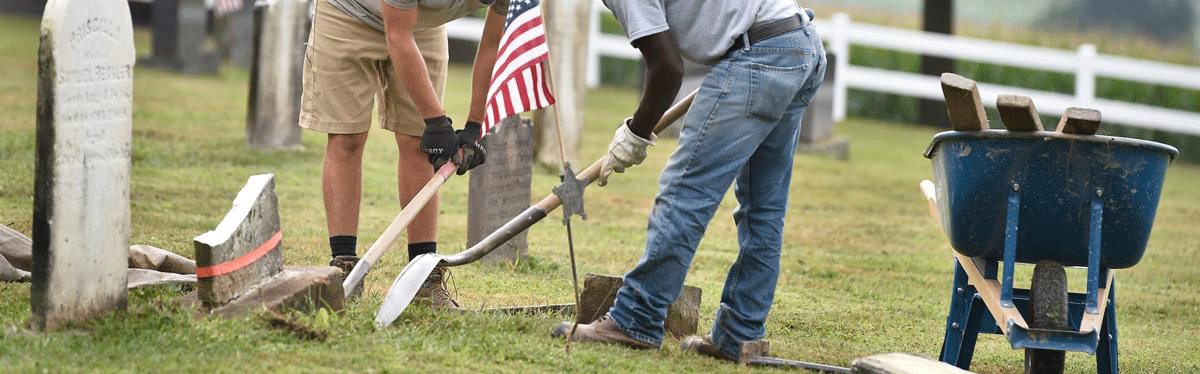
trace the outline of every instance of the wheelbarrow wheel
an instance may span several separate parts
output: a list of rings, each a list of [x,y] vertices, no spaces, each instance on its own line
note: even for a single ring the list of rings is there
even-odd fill
[[[1064,267],[1052,261],[1043,261],[1035,264],[1030,290],[1030,301],[1031,317],[1029,324],[1030,328],[1061,330],[1067,330],[1068,319],[1067,282]],[[1038,349],[1025,349],[1025,374],[1062,374],[1064,369],[1065,351]]]

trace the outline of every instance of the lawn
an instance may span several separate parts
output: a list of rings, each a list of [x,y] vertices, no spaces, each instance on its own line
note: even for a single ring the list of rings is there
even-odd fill
[[[436,313],[424,307],[409,308],[396,325],[376,332],[371,321],[389,284],[404,265],[403,249],[388,253],[368,276],[364,296],[348,304],[344,313],[301,316],[331,333],[326,341],[303,340],[256,318],[197,318],[173,303],[181,295],[169,286],[130,292],[129,310],[74,329],[45,333],[27,330],[29,284],[0,284],[0,371],[29,372],[661,372],[759,371],[681,352],[669,338],[661,351],[634,351],[616,347],[575,344],[567,354],[562,341],[547,337],[552,326],[567,316],[551,314]],[[846,366],[855,358],[884,352],[908,352],[937,357],[943,333],[952,277],[951,250],[930,217],[915,184],[931,175],[929,162],[921,156],[935,128],[848,119],[836,131],[851,138],[852,159],[844,162],[813,156],[796,157],[780,284],[766,330],[775,356]],[[191,77],[138,68],[135,72],[131,209],[133,244],[148,244],[192,257],[192,238],[216,226],[247,177],[266,172],[275,174],[288,265],[322,265],[328,258],[319,176],[325,137],[305,131],[302,151],[266,152],[249,149],[243,140],[248,73],[227,67],[216,77]],[[1200,231],[1195,220],[1200,214],[1200,167],[1179,163],[1170,167],[1149,248],[1138,266],[1117,272],[1122,370],[1134,373],[1200,373],[1200,267]],[[0,15],[0,209],[0,222],[29,235],[32,215],[38,24],[36,19]],[[573,223],[579,271],[619,275],[634,265],[642,250],[646,220],[655,192],[657,174],[676,143],[662,138],[645,163],[613,178],[608,187],[589,187],[586,197],[589,220]],[[469,265],[453,268],[452,291],[468,309],[573,302],[565,232],[556,215],[529,230],[529,259],[512,266]],[[371,243],[400,209],[395,196],[395,150],[389,136],[376,132],[366,149],[360,243]],[[687,281],[705,291],[699,330],[707,332],[724,277],[738,250],[731,214],[735,204],[730,195],[721,206],[700,247]],[[582,154],[586,163],[603,154],[613,127],[633,110],[638,93],[626,89],[600,88],[590,92]],[[441,252],[452,253],[464,248],[466,233],[466,178],[456,177],[443,187],[440,223]],[[972,369],[984,373],[1019,373],[1024,355],[998,336],[981,336]],[[449,114],[461,118],[466,110],[468,67],[454,66],[446,97]],[[535,200],[544,196],[558,180],[553,173],[535,172],[532,189]],[[1094,357],[1068,353],[1068,373],[1094,372]],[[1078,271],[1071,271],[1073,292],[1084,286]],[[138,30],[139,52],[150,43],[145,30]]]

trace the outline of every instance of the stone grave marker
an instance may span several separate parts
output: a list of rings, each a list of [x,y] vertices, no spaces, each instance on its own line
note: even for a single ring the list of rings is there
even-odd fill
[[[54,329],[73,322],[83,321],[126,306],[126,266],[130,227],[129,191],[130,181],[132,78],[135,55],[128,2],[121,0],[50,0],[43,14],[39,52],[37,131],[32,248],[33,258],[33,284],[31,288],[32,326],[37,329]]]
[[[276,0],[255,6],[255,47],[252,59],[246,135],[248,144],[255,148],[285,150],[301,148],[301,129],[298,124],[302,86],[302,74],[307,38],[310,27],[308,13],[310,0]]]
[[[849,160],[849,139],[845,137],[839,137],[834,134],[835,123],[833,119],[833,83],[835,72],[834,65],[835,55],[827,54],[826,72],[822,84],[812,98],[809,106],[805,111],[798,137],[797,152],[801,153],[826,155],[838,160]]]
[[[623,284],[623,277],[595,274],[589,273],[585,276],[584,287],[579,296],[579,313],[576,317],[576,321],[581,324],[589,323],[604,315],[612,306],[618,291]],[[669,305],[667,316],[664,322],[664,331],[679,339],[690,335],[695,335],[698,327],[699,307],[701,302],[702,290],[697,287],[684,285],[678,297]]]
[[[205,0],[163,0],[153,1],[151,18],[152,34],[152,51],[151,55],[138,61],[138,64],[160,69],[191,74],[211,75],[218,73],[220,60],[214,44],[208,31],[209,15]]]
[[[263,305],[269,309],[290,308],[305,310],[318,306],[339,311],[343,306],[342,273],[339,268],[328,266],[304,267],[283,267],[283,239],[278,210],[278,201],[274,191],[274,177],[270,174],[253,175],[235,198],[232,208],[214,230],[201,234],[194,239],[198,281],[196,297],[203,307],[211,312],[228,316],[256,310]],[[185,299],[183,303],[193,303],[198,300]]]
[[[514,116],[506,119],[485,138],[485,147],[488,153],[486,163],[471,170],[470,175],[468,205],[468,247],[472,246],[530,206],[531,193],[532,127],[530,121]],[[513,262],[526,255],[527,246],[526,232],[522,232],[481,259],[488,263]]]

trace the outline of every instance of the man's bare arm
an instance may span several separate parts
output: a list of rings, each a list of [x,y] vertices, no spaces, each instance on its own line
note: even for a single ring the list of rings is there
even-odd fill
[[[629,125],[631,131],[636,135],[649,140],[655,124],[672,104],[681,84],[683,73],[683,63],[680,53],[672,35],[669,30],[645,36],[633,41],[633,45],[640,50],[646,62],[647,72],[643,95]]]
[[[506,15],[500,14],[493,10],[488,10],[486,16],[482,35],[473,66],[472,83],[472,93],[467,121],[482,122],[485,115],[486,97],[490,84],[492,72],[497,58],[497,51],[502,34]]]
[[[406,9],[395,8],[380,0],[385,29],[386,40],[390,58],[399,78],[404,81],[406,89],[418,108],[423,118],[432,118],[444,115],[444,111],[428,74],[427,68],[416,44],[413,32],[418,13],[418,8]]]

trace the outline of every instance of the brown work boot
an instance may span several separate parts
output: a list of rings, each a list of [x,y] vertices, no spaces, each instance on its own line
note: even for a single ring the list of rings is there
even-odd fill
[[[345,255],[339,255],[341,256],[336,256],[330,261],[329,265],[341,269],[343,273],[343,281],[346,278],[359,261],[359,258],[355,256]],[[360,296],[362,291],[362,284],[361,281],[349,295],[352,298]]]
[[[631,337],[618,327],[614,321],[612,321],[607,314],[593,322],[588,324],[581,324],[576,327],[572,340],[576,341],[605,343],[608,344],[618,344],[637,349],[655,349],[659,347],[635,339]],[[568,335],[574,323],[573,321],[564,321],[555,327],[551,334],[552,337],[563,337]]]
[[[722,352],[717,345],[712,342],[710,334],[705,336],[689,336],[683,339],[680,346],[680,351],[690,351],[716,358],[726,360],[737,362],[737,358],[729,356]]]
[[[450,309],[459,308],[459,304],[451,297],[445,286],[445,280],[449,275],[449,269],[440,266],[434,268],[430,274],[418,290],[413,300],[420,302],[428,303],[435,309]]]

